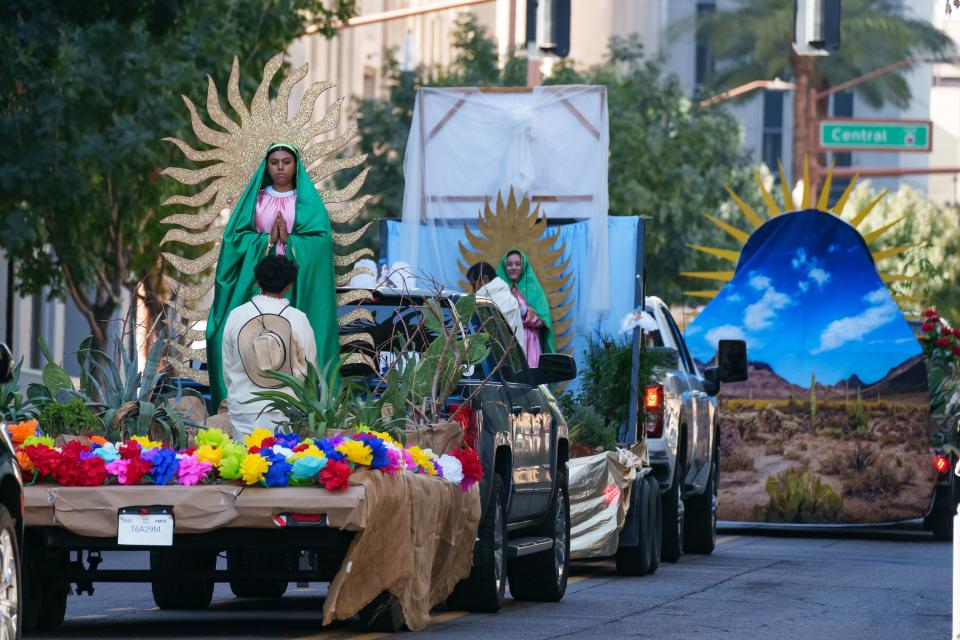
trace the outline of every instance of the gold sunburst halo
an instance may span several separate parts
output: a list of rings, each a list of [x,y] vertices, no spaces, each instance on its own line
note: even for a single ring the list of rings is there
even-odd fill
[[[215,128],[204,122],[196,105],[187,97],[182,97],[190,114],[193,133],[207,148],[197,149],[178,138],[164,138],[179,148],[188,160],[203,165],[197,168],[169,167],[161,173],[187,186],[201,185],[201,190],[191,195],[174,195],[163,204],[198,209],[193,213],[178,213],[165,217],[163,222],[170,227],[160,244],[175,247],[163,253],[167,262],[180,276],[163,278],[173,294],[170,304],[183,323],[172,317],[167,326],[184,340],[197,343],[200,332],[192,324],[208,317],[212,302],[209,297],[226,222],[270,144],[281,140],[300,150],[302,160],[316,186],[339,171],[363,165],[366,155],[341,158],[335,157],[359,133],[355,123],[339,136],[323,139],[339,126],[343,97],[335,101],[318,121],[312,121],[317,98],[336,85],[331,82],[314,82],[307,87],[300,105],[292,118],[288,113],[290,95],[295,86],[307,76],[308,64],[300,66],[282,80],[272,103],[270,99],[272,81],[283,66],[284,54],[280,52],[265,64],[262,78],[248,107],[239,90],[239,62],[235,56],[227,85],[227,102],[235,114],[235,119],[225,113],[215,81],[208,75],[206,111]],[[352,268],[357,259],[373,254],[369,248],[341,254],[365,233],[369,225],[358,228],[356,222],[370,196],[356,198],[369,170],[365,168],[343,188],[320,191],[322,199],[327,206],[344,203],[342,207],[330,210],[331,222],[348,227],[333,235],[338,285],[364,270]],[[173,361],[176,374],[209,384],[206,372],[188,367],[184,362]],[[206,362],[206,350],[182,346],[177,350],[182,356]],[[198,257],[189,257],[184,247],[207,246],[207,251]],[[337,294],[337,305],[347,304],[344,294]]]
[[[572,327],[573,288],[574,276],[569,267],[569,258],[563,259],[564,245],[558,245],[556,237],[546,237],[547,218],[538,205],[532,208],[529,197],[524,197],[518,202],[512,187],[505,202],[502,193],[498,193],[495,208],[491,208],[489,199],[485,199],[483,212],[478,215],[477,234],[464,224],[464,232],[470,247],[458,242],[462,260],[458,264],[461,273],[465,273],[470,266],[479,262],[487,262],[495,266],[509,250],[519,250],[525,253],[544,290],[550,306],[557,352],[568,353],[573,336]],[[462,279],[459,284],[466,291],[469,285]]]
[[[847,222],[859,231],[868,246],[874,245],[881,237],[904,220],[907,216],[902,216],[869,232],[860,231],[861,226],[888,192],[884,190],[860,210]],[[754,178],[766,206],[768,219],[797,208],[781,163],[778,159],[778,167],[784,204],[782,212],[764,184],[758,172],[754,171]],[[832,182],[834,165],[832,163],[826,174],[823,187],[816,201],[816,209],[842,217],[845,206],[860,175],[853,176],[833,208],[829,209],[829,193]],[[741,250],[690,244],[691,249],[734,264],[739,262]],[[752,229],[757,229],[765,222],[748,204],[729,187],[724,187]],[[709,214],[704,214],[713,224],[735,239],[740,246],[744,246],[751,235],[751,231],[742,229]],[[801,209],[812,208],[815,196],[808,163],[806,156],[804,160]],[[902,254],[917,247],[913,242],[899,246],[886,248],[870,248],[875,263]],[[734,271],[697,271],[681,272],[682,276],[703,280],[729,282],[733,277]],[[924,302],[923,296],[901,295],[891,288],[891,294],[905,311],[911,311]],[[895,283],[923,281],[921,277],[879,272],[882,281],[889,286]],[[718,294],[720,290],[684,290],[685,295],[710,300]]]

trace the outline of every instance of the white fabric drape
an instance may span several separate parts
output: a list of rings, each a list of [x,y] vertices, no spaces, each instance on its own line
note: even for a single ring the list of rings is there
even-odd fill
[[[608,190],[607,169],[609,138],[605,86],[542,86],[529,90],[485,92],[475,88],[421,89],[418,93],[404,163],[403,241],[391,258],[408,262],[418,274],[450,286],[464,276],[457,272],[425,273],[423,267],[450,264],[440,256],[460,249],[441,242],[439,229],[462,229],[463,221],[474,220],[482,213],[484,196],[495,202],[498,191],[506,196],[512,186],[518,196],[531,196],[541,201],[541,210],[549,220],[590,221],[590,259],[575,276],[591,282],[589,308],[603,314],[609,307],[607,241]],[[420,234],[420,226],[426,226],[428,233]]]

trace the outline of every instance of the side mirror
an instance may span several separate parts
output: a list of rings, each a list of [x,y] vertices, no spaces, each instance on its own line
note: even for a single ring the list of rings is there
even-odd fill
[[[0,384],[5,384],[11,381],[14,375],[13,360],[12,354],[8,346],[4,343],[0,343]]]
[[[664,368],[675,370],[680,369],[680,355],[678,350],[668,347],[651,347],[646,349],[647,352],[658,357]]]
[[[718,346],[718,358],[719,380],[723,382],[739,382],[748,380],[747,351],[745,340],[720,340]]]
[[[573,357],[566,354],[550,353],[545,353],[540,356],[536,373],[539,383],[547,384],[563,382],[574,379],[577,374],[577,370],[576,363]]]
[[[720,367],[709,367],[704,369],[702,373],[704,381],[703,384],[705,392],[710,396],[715,396],[719,393],[721,380],[720,377]]]

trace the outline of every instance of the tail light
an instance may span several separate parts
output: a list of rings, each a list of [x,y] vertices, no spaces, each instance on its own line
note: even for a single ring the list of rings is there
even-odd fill
[[[949,469],[950,465],[950,461],[948,456],[944,455],[936,455],[934,461],[934,469],[940,474],[945,474]]]
[[[663,430],[663,416],[664,392],[662,384],[646,386],[643,400],[646,425],[646,430],[648,437],[658,438],[662,436]]]
[[[463,431],[464,436],[464,440],[469,447],[477,450],[479,435],[479,420],[478,411],[471,409],[469,405],[465,404],[451,404],[449,408],[452,420],[460,425]]]

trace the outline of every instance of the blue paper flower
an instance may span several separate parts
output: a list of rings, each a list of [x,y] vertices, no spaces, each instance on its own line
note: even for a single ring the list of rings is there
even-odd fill
[[[320,471],[327,465],[327,458],[323,458],[315,456],[306,456],[296,460],[292,466],[290,474],[290,480],[297,482],[305,482],[315,478]]]
[[[325,454],[329,460],[342,461],[347,457],[336,449],[337,445],[341,444],[344,441],[340,435],[332,439],[328,438],[323,438],[316,444]]]
[[[176,452],[168,448],[165,447],[146,450],[140,456],[154,464],[151,471],[151,476],[156,485],[166,485],[177,472],[179,468],[179,461],[176,457]]]
[[[301,439],[299,434],[293,433],[288,434],[278,433],[274,437],[276,443],[288,449],[293,449],[301,443]]]
[[[391,466],[391,462],[388,453],[388,448],[381,438],[374,437],[365,437],[364,442],[371,448],[373,456],[369,467],[376,469],[383,469]]]
[[[269,487],[280,487],[288,485],[288,479],[292,466],[288,463],[284,461],[274,461],[270,466],[264,478],[265,485]]]
[[[96,449],[93,449],[93,454],[103,459],[105,463],[109,463],[121,458],[119,453],[113,444],[109,443],[105,445],[96,445]]]

